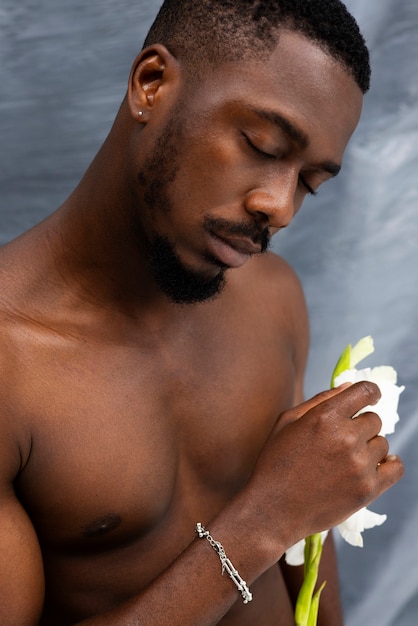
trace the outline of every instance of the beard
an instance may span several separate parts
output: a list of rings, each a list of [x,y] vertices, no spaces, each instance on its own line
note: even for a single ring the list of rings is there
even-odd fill
[[[155,234],[152,242],[149,247],[149,262],[155,279],[162,292],[173,302],[177,304],[190,304],[199,303],[213,299],[221,293],[226,283],[225,276],[226,267],[219,264],[219,272],[214,276],[209,276],[205,273],[200,272],[185,265],[177,254],[174,246],[169,239],[161,235]]]
[[[214,299],[221,294],[226,284],[225,271],[229,268],[214,257],[206,256],[205,260],[218,269],[216,276],[208,271],[198,270],[185,264],[177,253],[175,243],[152,226],[153,216],[174,211],[169,194],[169,187],[176,179],[180,164],[179,146],[183,137],[183,129],[181,119],[181,105],[177,105],[168,123],[161,133],[155,144],[154,152],[144,168],[138,172],[137,178],[143,189],[143,198],[152,220],[146,229],[146,243],[148,255],[148,263],[159,289],[175,304],[194,304]],[[201,226],[209,232],[219,227],[224,233],[246,236],[261,244],[261,252],[267,249],[270,240],[268,228],[246,223],[236,224],[224,219],[206,218]],[[138,226],[144,235],[143,224]]]
[[[177,304],[191,304],[203,302],[217,297],[222,291],[226,283],[225,276],[226,267],[215,259],[210,259],[219,269],[218,273],[214,276],[190,267],[183,263],[176,250],[175,244],[152,227],[152,217],[151,224],[147,229],[146,240],[148,256],[148,263],[158,287],[167,296],[169,300]],[[137,178],[144,191],[143,198],[151,216],[169,212],[174,211],[169,194],[169,186],[175,181],[180,163],[178,147],[183,134],[181,122],[181,107],[178,106],[157,140],[154,151],[146,166],[138,172]],[[143,232],[143,226],[138,224],[138,228]]]

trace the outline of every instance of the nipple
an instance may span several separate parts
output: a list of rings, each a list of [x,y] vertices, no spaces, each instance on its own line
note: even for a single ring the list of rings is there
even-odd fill
[[[116,529],[121,523],[121,518],[119,514],[111,513],[102,516],[95,519],[91,522],[83,527],[83,532],[84,536],[89,537],[96,537],[101,536]]]

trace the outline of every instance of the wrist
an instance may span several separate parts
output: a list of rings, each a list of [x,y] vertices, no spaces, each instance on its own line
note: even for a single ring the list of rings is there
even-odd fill
[[[241,491],[219,515],[206,523],[213,537],[223,545],[229,558],[249,585],[261,575],[279,561],[288,546],[283,543],[278,530],[279,523],[269,522],[268,517],[261,507],[256,506],[250,497]]]
[[[248,604],[252,599],[252,595],[245,580],[240,575],[238,571],[227,556],[221,543],[217,541],[211,536],[209,531],[199,522],[196,525],[196,532],[199,538],[207,540],[218,556],[222,565],[222,574],[226,572],[241,594],[242,598],[244,604]]]

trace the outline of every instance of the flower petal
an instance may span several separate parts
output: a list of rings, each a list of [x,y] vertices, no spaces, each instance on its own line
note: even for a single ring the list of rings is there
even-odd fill
[[[379,384],[385,382],[395,384],[397,383],[397,373],[395,369],[391,366],[379,366],[371,369],[370,375],[375,383]]]
[[[364,380],[373,382],[378,385],[381,392],[381,399],[374,405],[364,407],[357,415],[364,412],[371,411],[376,412],[380,417],[382,421],[381,435],[385,435],[393,433],[395,429],[395,425],[399,420],[399,416],[397,411],[400,393],[404,390],[404,386],[398,386],[395,384],[397,380],[397,375],[396,370],[390,366],[379,366],[381,367],[367,368],[361,370],[351,369],[341,373],[336,379],[336,386],[345,382],[358,382]]]
[[[289,548],[285,553],[285,559],[287,564],[294,566],[302,565],[304,562],[304,549],[305,541],[304,539]]]
[[[297,566],[304,564],[304,558],[305,538],[288,549],[285,553],[285,560],[288,565]],[[323,531],[321,534],[322,545],[327,537],[328,531]]]
[[[366,529],[372,528],[375,526],[379,526],[385,522],[388,516],[378,514],[371,511],[366,508],[362,508],[338,526],[338,529],[342,537],[351,545],[358,547],[363,547],[363,539],[361,533]]]
[[[350,367],[353,368],[361,361],[368,356],[374,352],[374,345],[372,336],[369,335],[361,339],[353,346],[351,350],[350,361]]]

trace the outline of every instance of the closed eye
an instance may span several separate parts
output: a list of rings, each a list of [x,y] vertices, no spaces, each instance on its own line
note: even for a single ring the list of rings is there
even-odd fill
[[[276,155],[264,151],[259,148],[254,144],[252,142],[245,133],[242,133],[245,140],[247,144],[252,150],[254,152],[259,156],[265,158],[272,160],[276,159]]]
[[[242,133],[245,140],[247,144],[256,155],[262,158],[271,160],[275,160],[277,157],[276,155],[264,151],[257,147],[248,137],[245,133]],[[315,196],[318,194],[307,182],[304,177],[300,173],[299,178],[300,183],[310,195]]]

